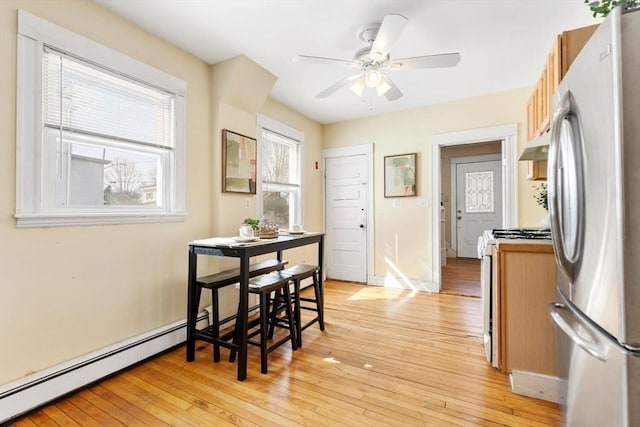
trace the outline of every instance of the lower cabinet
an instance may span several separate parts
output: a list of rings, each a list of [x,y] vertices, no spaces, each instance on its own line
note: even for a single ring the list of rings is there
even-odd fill
[[[498,321],[494,323],[494,336],[498,337],[500,349],[500,370],[505,373],[511,373],[515,370],[557,377],[555,332],[548,314],[548,306],[555,300],[556,268],[552,245],[548,242],[517,243],[513,241],[497,242],[494,270],[497,274],[497,293]]]

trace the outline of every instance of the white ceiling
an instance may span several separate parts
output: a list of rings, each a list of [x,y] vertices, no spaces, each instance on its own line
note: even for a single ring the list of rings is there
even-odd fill
[[[565,30],[596,23],[583,0],[93,0],[124,18],[212,64],[243,54],[278,77],[270,96],[291,108],[323,124],[386,113],[521,87],[534,86],[557,34]],[[358,49],[366,45],[355,36],[359,30],[371,23],[379,22],[388,13],[400,13],[409,19],[391,52],[392,59],[459,51],[462,59],[456,68],[391,71],[390,76],[405,96],[392,103],[374,94],[359,98],[345,87],[326,99],[317,99],[315,95],[337,81],[353,73],[353,68],[292,62],[291,58],[298,54],[351,60]]]

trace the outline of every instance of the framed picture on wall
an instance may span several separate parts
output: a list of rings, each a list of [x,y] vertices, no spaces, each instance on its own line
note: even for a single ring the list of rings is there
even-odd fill
[[[222,129],[222,191],[233,193],[256,194],[256,169],[257,143],[256,139],[226,129]]]
[[[417,153],[406,154],[387,156],[384,157],[384,198],[397,197],[417,196],[416,187],[417,172],[416,167]]]

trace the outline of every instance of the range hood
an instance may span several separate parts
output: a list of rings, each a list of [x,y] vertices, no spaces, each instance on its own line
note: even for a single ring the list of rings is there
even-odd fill
[[[525,146],[523,151],[519,158],[520,161],[529,160],[547,160],[548,156],[548,151],[550,140],[550,132],[548,129],[546,132],[528,142]]]

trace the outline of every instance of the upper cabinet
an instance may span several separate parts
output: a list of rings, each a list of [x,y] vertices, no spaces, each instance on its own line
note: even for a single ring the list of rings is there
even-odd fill
[[[540,76],[527,104],[527,141],[533,139],[549,129],[551,120],[553,94],[575,58],[596,29],[597,25],[590,26],[564,32],[557,36],[555,42]],[[536,180],[546,180],[546,161],[542,160],[528,161],[527,179]]]

